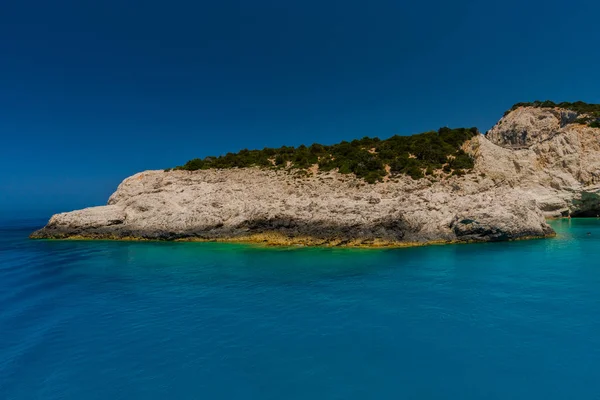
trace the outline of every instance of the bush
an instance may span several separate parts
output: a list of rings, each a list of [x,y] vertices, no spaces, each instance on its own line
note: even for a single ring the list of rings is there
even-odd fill
[[[182,167],[180,169],[188,170],[192,171],[195,170],[202,169],[205,163],[203,160],[197,158],[189,161]]]
[[[382,175],[377,171],[371,171],[364,176],[364,179],[367,183],[374,184],[374,183],[382,181],[383,175]]]
[[[374,183],[382,180],[387,174],[385,166],[389,166],[392,174],[406,174],[417,180],[424,176],[423,170],[430,176],[450,160],[454,159],[443,169],[449,173],[454,169],[468,170],[473,167],[473,160],[461,148],[462,144],[479,133],[477,128],[462,128],[456,129],[442,128],[438,130],[410,136],[394,136],[384,140],[366,137],[349,142],[345,141],[329,146],[316,143],[309,146],[270,148],[259,150],[244,149],[237,153],[228,153],[223,156],[191,160],[175,169],[194,171],[192,170],[215,168],[242,168],[254,166],[265,167],[272,166],[272,159],[277,167],[286,168],[289,161],[291,168],[304,170],[317,163],[320,171],[328,171],[336,169],[343,174],[353,174],[369,183]]]
[[[423,173],[421,169],[419,167],[415,166],[412,166],[405,170],[405,173],[411,177],[412,179],[417,180],[423,177]]]
[[[280,166],[285,165],[287,161],[286,156],[282,154],[278,154],[275,158],[275,165]]]
[[[462,150],[459,150],[456,155],[454,159],[449,162],[450,166],[454,169],[471,169],[474,167],[474,163],[473,159]]]

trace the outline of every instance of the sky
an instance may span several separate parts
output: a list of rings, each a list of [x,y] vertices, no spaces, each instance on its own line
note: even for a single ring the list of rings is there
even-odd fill
[[[600,102],[599,1],[512,0],[398,1],[258,0],[249,1],[23,0],[0,2],[0,214],[19,215],[42,214],[104,204],[123,178],[140,171],[181,165],[189,159],[244,149],[318,143],[329,144],[366,136],[388,137],[393,135],[419,133],[444,126],[490,128],[514,102],[540,100]]]

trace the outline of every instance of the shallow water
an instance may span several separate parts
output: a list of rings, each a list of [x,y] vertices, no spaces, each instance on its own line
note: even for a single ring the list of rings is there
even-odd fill
[[[196,399],[317,399],[412,398],[425,399],[533,399],[598,398],[600,391],[596,363],[600,356],[600,220],[553,221],[559,237],[552,239],[504,243],[442,246],[388,250],[314,249],[267,249],[235,244],[42,241],[29,241],[26,236],[43,221],[3,221],[0,227],[0,399]]]

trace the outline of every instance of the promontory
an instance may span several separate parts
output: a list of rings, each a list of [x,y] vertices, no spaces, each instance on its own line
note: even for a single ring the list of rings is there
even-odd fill
[[[192,160],[173,169],[140,172],[124,180],[105,205],[54,215],[46,226],[32,234],[32,238],[57,239],[110,239],[232,241],[287,245],[357,246],[402,246],[438,243],[497,241],[547,237],[555,234],[545,219],[565,217],[595,217],[600,214],[600,106],[579,102],[558,104],[548,101],[516,104],[484,135],[475,128],[461,129],[446,128],[411,136],[394,136],[387,139],[365,138],[337,144],[243,150],[238,153]]]

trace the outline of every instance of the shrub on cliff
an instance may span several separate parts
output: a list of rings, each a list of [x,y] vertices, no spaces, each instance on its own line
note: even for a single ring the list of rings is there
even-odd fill
[[[276,168],[289,168],[305,170],[316,164],[320,171],[338,170],[342,174],[352,174],[370,183],[381,181],[388,173],[385,167],[389,167],[391,175],[405,174],[415,179],[423,178],[425,170],[430,175],[443,168],[449,174],[453,169],[462,170],[469,170],[473,168],[473,160],[461,148],[463,143],[479,133],[476,128],[461,128],[457,129],[441,128],[439,130],[408,136],[394,136],[384,140],[377,138],[364,137],[350,142],[345,141],[332,145],[313,144],[309,146],[270,148],[259,150],[244,149],[236,153],[230,153],[217,157],[196,158],[174,169],[191,170],[218,168],[241,168],[254,166]]]

